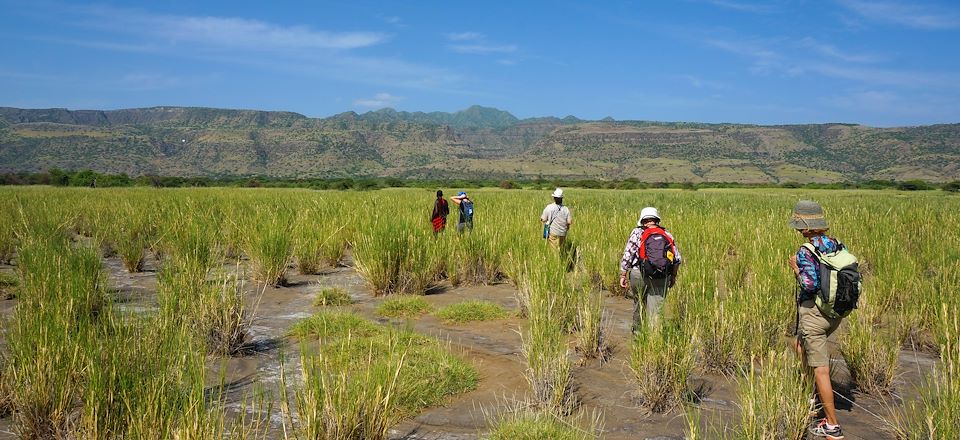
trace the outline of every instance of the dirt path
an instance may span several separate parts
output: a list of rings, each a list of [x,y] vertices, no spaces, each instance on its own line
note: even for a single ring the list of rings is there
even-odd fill
[[[473,363],[480,371],[481,381],[476,390],[450,398],[444,406],[425,410],[421,414],[394,427],[391,437],[398,439],[479,439],[488,429],[490,415],[522,399],[528,388],[523,375],[526,367],[521,352],[520,330],[525,321],[515,317],[496,321],[463,325],[449,325],[430,315],[411,321],[415,330],[449,342],[452,349]],[[349,308],[369,318],[386,323],[373,312],[383,298],[376,298],[359,275],[351,267],[336,267],[318,275],[299,275],[291,268],[288,287],[260,289],[253,283],[246,284],[247,299],[252,303],[259,299],[249,348],[244,356],[227,359],[225,399],[231,411],[244,411],[243,397],[258,388],[274,394],[279,390],[280,352],[286,353],[289,384],[299,380],[296,342],[292,343],[284,336],[293,323],[318,311],[311,303],[323,287],[344,288],[356,302]],[[607,297],[604,305],[609,316],[612,357],[604,365],[595,360],[584,362],[572,353],[574,385],[581,409],[588,413],[602,413],[603,439],[682,439],[686,421],[679,410],[663,415],[646,415],[637,408],[633,396],[632,373],[627,365],[630,355],[628,338],[633,302],[622,298]],[[120,308],[134,312],[155,308],[156,265],[148,260],[145,273],[128,274],[116,258],[108,258],[104,265],[110,276],[112,291]],[[839,413],[847,439],[890,439],[895,438],[867,410],[889,419],[889,407],[866,396],[853,395],[858,407],[838,401]],[[436,308],[471,299],[489,300],[514,310],[516,289],[509,284],[457,287],[441,284],[424,298]],[[738,416],[734,380],[717,376],[695,376],[693,380],[706,384],[710,390],[701,404],[705,417],[722,420],[725,425],[736,425]],[[932,357],[905,352],[901,353],[901,374],[898,379],[898,391],[911,398],[923,372],[936,365]],[[0,420],[0,440],[13,438],[10,416]],[[17,300],[0,301],[0,317],[6,318],[12,315]],[[844,382],[844,369],[842,361],[838,363],[838,380]],[[211,370],[219,368],[222,360],[210,359]],[[224,270],[235,271],[236,264],[224,264]],[[0,271],[13,271],[10,266],[0,266]],[[280,424],[279,416],[275,416],[272,423]]]

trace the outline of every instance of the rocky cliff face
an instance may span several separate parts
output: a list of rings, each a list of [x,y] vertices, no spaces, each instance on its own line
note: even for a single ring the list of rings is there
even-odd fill
[[[572,117],[518,120],[507,112],[475,106],[457,113],[414,113],[385,110],[363,114],[350,112],[323,119],[308,118],[297,113],[172,107],[102,111],[38,110],[0,108],[0,171],[41,171],[49,168],[86,169],[112,173],[207,176],[256,174],[289,177],[375,176],[450,177],[524,177],[637,178],[648,181],[714,181],[757,182],[862,180],[876,178],[906,180],[916,178],[938,181],[960,179],[960,124],[899,128],[874,128],[845,124],[771,126],[627,121],[582,121]]]

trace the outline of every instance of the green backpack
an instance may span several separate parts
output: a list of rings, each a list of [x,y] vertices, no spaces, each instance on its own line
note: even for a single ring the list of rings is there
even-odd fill
[[[821,312],[827,317],[833,319],[847,317],[853,309],[857,308],[857,303],[860,295],[862,277],[858,270],[858,258],[848,251],[842,244],[838,244],[837,251],[822,255],[812,243],[806,243],[802,245],[812,252],[819,262],[820,290],[815,298],[816,303]]]

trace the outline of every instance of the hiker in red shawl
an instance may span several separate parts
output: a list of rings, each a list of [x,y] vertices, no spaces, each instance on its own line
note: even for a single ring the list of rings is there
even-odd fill
[[[436,194],[437,198],[435,202],[431,218],[433,229],[435,235],[443,231],[445,227],[449,213],[448,203],[443,196],[442,190],[438,190]]]

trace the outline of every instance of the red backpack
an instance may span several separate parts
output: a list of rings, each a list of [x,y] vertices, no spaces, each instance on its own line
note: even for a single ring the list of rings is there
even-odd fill
[[[665,278],[673,273],[673,267],[675,260],[675,256],[673,251],[674,241],[660,226],[646,228],[641,235],[638,253],[639,258],[644,275],[651,278],[660,279]]]

